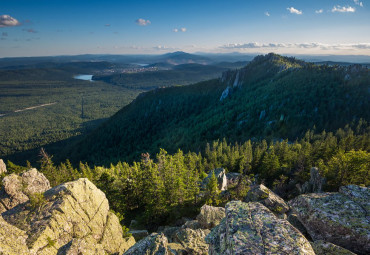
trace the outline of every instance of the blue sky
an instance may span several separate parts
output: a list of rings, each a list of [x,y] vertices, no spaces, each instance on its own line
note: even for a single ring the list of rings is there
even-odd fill
[[[96,1],[92,0],[10,0],[0,0],[0,57],[27,56],[68,55],[92,53],[111,54],[158,54],[180,50],[191,52],[226,52],[261,53],[272,52],[291,54],[355,54],[370,55],[370,0],[272,0],[268,1],[260,0],[200,0],[196,1],[164,0],[115,0]]]

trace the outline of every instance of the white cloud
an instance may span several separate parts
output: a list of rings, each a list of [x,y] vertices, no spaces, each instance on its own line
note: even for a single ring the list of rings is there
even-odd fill
[[[270,15],[270,14],[267,10],[264,14],[269,17]]]
[[[186,32],[187,30],[187,28],[183,28],[185,27],[181,28],[175,28],[171,31],[178,33],[176,32]]]
[[[5,27],[16,26],[20,25],[20,22],[14,18],[9,15],[0,15],[0,27]]]
[[[347,12],[351,12],[353,13],[357,10],[354,7],[348,6],[347,7],[343,6],[343,7],[339,5],[335,6],[334,6],[331,11],[332,12],[340,12],[342,13]]]
[[[323,9],[319,9],[321,10],[316,10],[315,12],[316,14],[320,14],[323,13]]]
[[[286,9],[290,12],[290,13],[300,15],[304,13],[300,10],[298,10],[293,7],[290,7]]]
[[[354,2],[355,4],[360,6],[363,7],[363,2],[361,2],[358,0],[354,0]]]
[[[136,20],[136,24],[140,25],[141,26],[146,26],[151,24],[151,21],[149,20],[147,20],[140,18]]]
[[[249,42],[251,43],[237,44],[229,44],[219,47],[225,49],[241,49],[239,50],[248,49],[271,49],[275,50],[280,49],[306,49],[329,50],[365,50],[370,49],[370,43],[343,44],[327,44],[314,42],[310,43],[267,43]]]
[[[105,27],[110,27],[112,25],[110,24],[105,24]]]

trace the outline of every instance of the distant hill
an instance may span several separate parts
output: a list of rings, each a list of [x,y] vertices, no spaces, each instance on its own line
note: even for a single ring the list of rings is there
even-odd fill
[[[94,164],[107,164],[121,160],[137,159],[142,152],[156,153],[160,147],[172,152],[179,148],[186,150],[201,151],[207,142],[226,137],[230,141],[243,141],[249,139],[295,139],[303,136],[308,129],[332,131],[362,119],[370,121],[369,100],[370,74],[368,68],[358,65],[344,67],[312,64],[293,58],[288,58],[273,54],[258,56],[244,68],[234,71],[225,71],[221,78],[207,81],[189,86],[162,88],[141,94],[131,104],[126,106],[83,140],[68,150],[65,156],[75,161],[87,161]]]
[[[151,71],[132,73],[117,73],[110,75],[95,75],[92,80],[103,81],[115,85],[126,87],[124,88],[145,89],[145,90],[177,85],[188,85],[196,82],[203,81],[220,77],[222,73],[232,67],[239,66],[240,68],[240,65],[229,63],[221,65],[205,65],[192,63],[190,64],[185,64],[173,65],[162,62],[151,66],[160,69],[157,71]]]

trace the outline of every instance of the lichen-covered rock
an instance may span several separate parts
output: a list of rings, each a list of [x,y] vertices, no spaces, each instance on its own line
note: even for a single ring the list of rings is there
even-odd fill
[[[346,249],[331,243],[325,242],[321,240],[319,240],[312,243],[312,246],[316,254],[317,255],[357,255]]]
[[[257,202],[246,203],[239,201],[231,201],[226,206],[226,216],[218,226],[211,230],[211,233],[206,237],[206,241],[209,245],[209,254],[259,254],[296,254],[313,255],[315,254],[308,240],[295,228],[287,221],[282,219],[278,219],[272,212],[263,205]]]
[[[225,217],[225,209],[221,207],[215,207],[207,205],[202,205],[200,213],[197,217],[197,219],[202,228],[206,229],[210,229],[214,227],[219,224],[221,220]]]
[[[167,239],[163,233],[157,234],[159,233],[152,233],[152,234],[141,240],[134,245],[124,253],[122,254],[127,255],[165,255],[169,254],[168,240]]]
[[[62,247],[58,250],[57,255],[106,255],[106,253],[101,244],[96,244],[96,242],[88,240],[89,239],[93,237],[88,237],[84,239],[73,239],[68,243]]]
[[[185,228],[180,230],[176,232],[175,239],[176,242],[181,244],[189,254],[199,255],[204,254],[208,254],[208,245],[205,241],[205,237],[210,233],[210,230],[206,229],[198,229],[194,230],[189,228]]]
[[[295,213],[289,213],[287,219],[291,225],[292,225],[300,231],[308,240],[312,240],[312,239],[308,233],[306,228],[305,227],[300,221],[298,217]]]
[[[197,221],[199,220],[192,220],[185,222],[185,224],[180,228],[189,228],[195,230],[201,228],[201,226],[199,222]]]
[[[249,191],[248,190],[247,196],[244,198],[244,202],[260,202],[273,212],[278,215],[280,215],[284,214],[289,210],[289,206],[285,203],[285,201],[269,189],[263,185],[253,185]]]
[[[12,174],[7,176],[3,178],[2,183],[2,188],[0,191],[0,213],[1,213],[29,200],[29,196],[36,193],[42,193],[49,189],[50,189],[50,184],[46,177],[41,173],[33,168],[25,172],[20,175]]]
[[[202,181],[202,188],[205,189],[206,189],[208,183],[211,178],[213,171],[217,179],[218,185],[218,189],[221,191],[227,190],[227,180],[226,173],[225,169],[221,168],[217,168],[209,172],[208,176]]]
[[[178,243],[168,243],[168,251],[169,255],[188,255],[188,253],[184,247],[180,244]]]
[[[26,203],[20,204],[16,207],[3,213],[3,218],[9,223],[25,231],[28,235],[27,242],[31,254],[57,254],[58,249],[71,251],[74,249],[76,242],[86,243],[86,247],[90,247],[98,249],[102,248],[107,253],[112,253],[123,252],[129,248],[128,242],[132,244],[132,240],[124,240],[122,236],[123,232],[118,219],[113,213],[109,212],[109,205],[104,193],[88,180],[83,178],[76,181],[65,183],[49,190],[44,193],[44,198],[40,198],[37,204]]]
[[[21,174],[22,182],[24,188],[23,192],[26,194],[42,193],[50,189],[50,184],[48,180],[43,174],[39,172],[34,168],[33,168]]]
[[[27,236],[25,232],[6,222],[0,215],[0,254],[4,255],[25,254],[29,254],[29,251],[27,246],[26,243]]]
[[[129,232],[134,238],[136,242],[144,238],[149,235],[148,231],[146,230],[130,230]]]
[[[0,160],[0,175],[7,172],[6,166],[3,160],[1,158]]]
[[[365,209],[368,214],[370,211],[370,189],[366,187],[363,187],[355,185],[346,185],[348,186],[343,186],[339,188],[339,193],[343,194],[344,195],[357,204]]]
[[[340,189],[342,193],[331,193],[309,194],[301,195],[289,202],[290,206],[297,215],[306,228],[313,240],[324,240],[345,248],[357,253],[364,254],[370,254],[370,234],[369,211],[367,211],[370,193],[370,188],[361,188],[354,185],[350,185]]]
[[[158,229],[158,233],[163,233],[166,237],[168,241],[169,242],[171,243],[172,242],[176,232],[180,229],[180,227],[166,226],[163,227]]]

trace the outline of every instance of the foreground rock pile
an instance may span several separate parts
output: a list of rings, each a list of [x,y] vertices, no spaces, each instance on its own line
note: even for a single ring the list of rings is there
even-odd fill
[[[109,205],[104,193],[87,179],[81,179],[60,185],[41,193],[46,186],[35,180],[42,180],[41,175],[33,168],[20,176],[12,175],[8,176],[3,179],[4,192],[10,196],[7,201],[21,196],[23,200],[17,199],[17,205],[2,213],[0,217],[0,254],[98,254],[121,254],[136,242],[131,238],[123,238],[122,228],[116,215],[109,211]],[[7,189],[7,184],[11,179],[16,184],[14,189]],[[18,181],[29,185],[19,189]],[[23,197],[21,192],[25,192],[29,196]],[[44,188],[39,189],[40,185]]]
[[[204,205],[195,219],[183,218],[174,226],[159,227],[156,233],[149,234],[134,221],[130,225],[132,236],[128,238],[123,238],[122,228],[116,215],[109,210],[109,205],[104,193],[87,179],[80,179],[51,188],[48,180],[34,168],[19,175],[12,174],[5,176],[7,168],[0,164],[3,176],[0,192],[0,255],[23,254],[90,255],[94,254],[145,255],[162,255],[209,254],[213,255],[234,254],[274,254],[337,255],[370,254],[370,188],[351,185],[341,187],[338,193],[317,193],[303,194],[287,202],[263,185],[252,185],[243,201],[229,201],[224,208]],[[219,185],[226,188],[222,183],[229,183],[225,178],[224,171],[220,171]],[[230,183],[237,183],[238,174],[228,175],[236,179]],[[311,185],[315,190],[320,185]]]
[[[287,203],[269,189],[262,185],[253,185],[244,200],[248,202],[234,201],[227,203],[225,208],[204,205],[195,220],[189,220],[179,227],[165,227],[138,242],[124,254],[209,254],[213,255],[234,254],[298,254],[338,255],[369,254],[370,234],[369,213],[370,189],[352,185],[342,187],[339,193],[315,193],[301,195]]]

